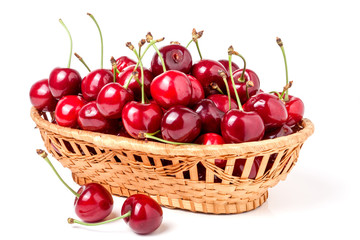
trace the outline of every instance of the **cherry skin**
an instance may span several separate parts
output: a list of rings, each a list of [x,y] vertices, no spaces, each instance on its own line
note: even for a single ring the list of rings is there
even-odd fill
[[[99,111],[97,107],[96,101],[91,101],[83,106],[79,111],[77,121],[80,128],[84,130],[98,132],[106,133],[107,132],[114,126],[115,126],[115,121],[111,121],[111,120],[104,117]]]
[[[219,133],[221,132],[220,127],[221,120],[224,114],[224,112],[223,112],[217,108],[212,100],[208,99],[204,99],[194,106],[193,110],[200,116],[202,124],[202,132],[205,133]]]
[[[187,74],[190,72],[192,65],[192,58],[190,53],[188,49],[178,44],[170,44],[160,48],[159,51],[164,61],[165,66],[167,70],[176,70]],[[151,63],[151,72],[156,76],[160,75],[163,71],[162,63],[157,53],[156,52],[153,56]]]
[[[287,136],[293,133],[294,132],[293,129],[285,124],[282,127],[266,132],[263,138],[264,140],[267,139],[273,139],[284,136]]]
[[[236,159],[233,172],[233,176],[236,176],[241,177],[242,174],[245,166],[246,159]],[[261,159],[257,158],[255,158],[248,177],[250,179],[255,179],[256,176],[259,169],[261,163]]]
[[[190,75],[187,75],[191,83],[192,88],[192,92],[191,99],[189,105],[189,107],[193,107],[196,104],[201,100],[204,99],[205,94],[204,91],[204,90],[200,82],[194,77]]]
[[[100,113],[105,117],[111,119],[116,119],[121,118],[122,110],[126,103],[134,100],[134,96],[131,90],[127,90],[118,83],[113,82],[104,86],[100,91],[96,99],[97,107]]]
[[[161,225],[163,218],[163,213],[162,209],[158,203],[150,197],[146,195],[140,194],[136,194],[127,198],[123,204],[121,211],[122,216],[130,211],[132,212],[129,217],[124,218],[124,220],[135,233],[140,234],[148,234],[154,231]]]
[[[213,94],[209,96],[206,98],[212,100],[218,109],[225,113],[226,112],[229,110],[229,100],[228,96],[221,94]],[[231,99],[231,109],[238,109],[238,106],[236,102],[232,97]]]
[[[217,61],[219,62],[223,65],[226,70],[226,71],[229,75],[229,61],[224,59],[219,60]],[[232,61],[232,70],[233,74],[236,70],[240,69],[240,68],[237,64]]]
[[[49,78],[49,87],[52,94],[56,99],[60,99],[64,96],[71,95],[77,95],[81,90],[81,83],[82,79],[78,71],[75,70],[70,68],[55,68],[55,69],[51,71]]]
[[[150,86],[151,95],[156,102],[163,108],[168,109],[175,105],[179,105],[186,106],[190,103],[192,95],[192,88],[191,83],[188,77],[184,73],[174,70],[170,70],[161,74],[154,78]]]
[[[224,139],[225,143],[238,143],[261,140],[264,134],[265,130],[264,124],[262,119],[258,113],[254,112],[248,112],[242,111],[235,109],[233,109],[226,112],[221,122],[221,132]]]
[[[195,143],[205,145],[220,145],[225,144],[223,137],[221,135],[214,133],[205,133],[197,138],[195,142]],[[222,159],[215,159],[215,165],[220,168],[224,169],[226,165],[227,161]]]
[[[136,65],[136,61],[135,61],[131,59],[126,56],[122,56],[117,59],[116,60],[116,65],[119,72],[121,72],[127,67],[132,65]]]
[[[57,100],[53,97],[49,88],[48,79],[44,79],[34,83],[31,88],[29,94],[31,103],[37,110],[46,112],[50,112],[54,111],[57,103]]]
[[[241,68],[233,73],[233,76],[235,83],[236,90],[239,96],[240,100],[243,105],[248,100],[246,92],[246,82],[251,81],[253,82],[254,86],[250,87],[248,87],[248,91],[249,97],[250,97],[256,94],[260,87],[260,81],[256,73],[253,71],[249,69],[245,69],[244,77],[245,81],[243,82],[239,82],[238,80],[241,76],[243,71]],[[228,78],[228,83],[230,91],[231,97],[235,99],[236,98],[233,85],[231,80],[232,79]]]
[[[266,130],[268,130],[280,127],[287,121],[288,116],[286,108],[284,103],[277,97],[272,94],[264,93],[260,93],[253,96],[245,103],[243,107],[245,111],[256,111],[260,115],[264,122]]]
[[[69,95],[64,97],[59,100],[56,106],[55,113],[55,117],[57,124],[61,126],[75,128],[79,125],[77,123],[78,114],[80,110],[86,103],[86,102],[82,97],[75,95]]]
[[[150,103],[141,103],[133,101],[127,103],[123,109],[122,114],[122,120],[124,127],[130,136],[134,138],[141,138],[140,133],[153,133],[159,130],[161,126],[162,112],[161,108],[157,104],[152,102]]]
[[[134,77],[133,78],[132,76],[135,69],[135,65],[131,65],[123,69],[123,71],[119,74],[118,74],[116,82],[120,83],[123,87],[127,85],[130,78],[132,78],[128,86],[128,90],[129,88],[134,94],[134,98],[138,100],[142,99],[141,98],[141,87]],[[150,85],[154,77],[152,73],[147,69],[145,68],[143,69],[144,73],[144,87],[145,95],[150,98]],[[142,76],[140,67],[139,67],[135,70],[138,74],[138,78],[141,83]]]
[[[113,75],[111,71],[110,70],[102,69],[98,69],[91,72],[85,77],[81,83],[81,88],[82,94],[85,100],[89,101],[96,100],[98,94],[101,89],[107,84],[111,82],[113,82]]]
[[[304,111],[304,104],[301,99],[290,95],[288,95],[289,99],[285,102],[286,110],[287,108],[288,117],[286,123],[289,126],[293,126],[298,123],[303,119]]]
[[[112,212],[113,206],[113,200],[112,196],[102,185],[95,183],[90,183],[81,187],[77,192],[80,196],[76,198],[74,203],[77,216],[86,222],[96,222],[101,220],[108,216]]]
[[[161,124],[161,131],[163,139],[168,141],[188,143],[193,142],[201,132],[201,118],[197,113],[186,107],[178,105],[171,108],[165,113],[162,119]]]

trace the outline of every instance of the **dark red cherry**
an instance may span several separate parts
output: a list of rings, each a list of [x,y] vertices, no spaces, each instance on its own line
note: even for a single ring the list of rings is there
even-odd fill
[[[229,76],[229,61],[224,59],[219,60],[217,61],[219,62],[223,65],[226,70],[226,71]],[[236,70],[240,69],[240,68],[237,64],[232,61],[232,70],[233,74]]]
[[[133,73],[135,69],[135,65],[131,65],[123,69],[123,71],[117,76],[117,80],[116,81],[125,87],[128,83],[128,89],[130,89],[134,94],[134,98],[138,100],[142,99],[141,98],[141,87],[134,77],[132,77]],[[153,79],[154,78],[152,73],[148,69],[144,68],[144,87],[145,95],[150,98],[150,85]],[[140,67],[138,67],[135,71],[139,74],[138,75],[139,82],[141,82],[142,76]],[[129,84],[129,81],[130,77],[131,79]]]
[[[178,44],[170,44],[172,45],[167,45],[160,48],[159,51],[164,61],[165,66],[167,70],[176,70],[187,74],[190,72],[192,65],[192,58],[190,53],[188,49]],[[153,56],[151,63],[151,72],[156,76],[160,75],[163,71],[162,63],[157,53],[156,52]]]
[[[55,68],[55,69],[51,71],[49,78],[49,87],[52,94],[56,99],[60,99],[64,96],[71,95],[76,95],[81,91],[81,87],[80,89],[82,79],[78,71],[75,70],[70,68]]]
[[[131,59],[126,56],[122,56],[117,59],[116,60],[116,65],[119,72],[121,72],[127,67],[132,65],[136,65],[136,61],[135,61]]]
[[[214,93],[214,91],[211,86],[212,83],[216,83],[223,93],[226,93],[226,89],[225,84],[222,77],[219,74],[219,70],[226,72],[226,70],[222,64],[216,61],[212,60],[204,59],[205,60],[201,60],[192,66],[192,75],[199,81],[200,81],[204,89],[206,97],[212,93]]]
[[[156,102],[163,108],[168,109],[174,106],[179,105],[186,106],[190,103],[192,95],[192,90],[191,83],[188,77],[184,73],[174,70],[170,70],[166,72],[161,74],[154,78],[150,86],[151,95]]]
[[[104,86],[100,91],[96,99],[97,107],[99,111],[104,117],[112,119],[116,119],[121,118],[122,110],[126,103],[134,100],[134,96],[131,90],[126,89],[118,83],[113,82]]]
[[[196,104],[201,100],[204,99],[205,94],[204,91],[204,90],[200,82],[194,77],[190,75],[187,75],[191,83],[192,91],[191,99],[189,105],[189,107],[193,107]]]
[[[241,177],[242,173],[243,173],[246,161],[246,159],[236,159],[233,172],[233,176],[236,176]],[[250,179],[255,179],[255,178],[257,174],[261,163],[261,159],[259,158],[255,158],[248,177]]]
[[[128,133],[130,135],[134,138],[142,138],[138,135],[141,133],[153,133],[160,130],[161,126],[162,112],[161,108],[157,104],[152,102],[150,103],[141,103],[133,101],[127,103],[123,109],[122,114],[122,120],[124,127]]]
[[[288,114],[288,118],[287,119],[286,124],[290,126],[293,126],[301,121],[303,117],[304,113],[304,104],[301,99],[290,95],[288,95],[288,101],[285,102],[286,109]]]
[[[91,72],[85,77],[81,83],[81,88],[82,94],[85,100],[89,101],[96,100],[98,94],[101,89],[107,84],[111,82],[113,82],[113,75],[111,71],[106,69],[98,69]]]
[[[154,231],[161,225],[163,218],[163,214],[162,209],[158,203],[150,197],[146,195],[140,194],[135,194],[126,199],[122,206],[121,213],[123,215],[130,212],[130,216],[123,219],[135,233],[140,234],[148,234]]]
[[[110,119],[105,118],[99,111],[97,107],[96,101],[91,101],[83,106],[79,111],[77,121],[80,128],[84,130],[98,132],[106,133],[108,131],[114,126],[115,126],[115,122],[110,120]]]
[[[195,143],[205,145],[220,145],[225,144],[224,140],[221,135],[214,133],[205,133],[197,138],[195,142]],[[224,169],[226,165],[227,161],[222,159],[215,159],[215,165],[219,167],[220,168]]]
[[[260,93],[251,97],[243,106],[245,111],[255,111],[260,115],[264,122],[265,128],[268,130],[275,128],[281,127],[282,125],[286,123],[288,116],[286,108],[284,103],[276,96],[272,94],[264,93]]]
[[[263,121],[259,114],[255,112],[247,112],[235,109],[232,109],[225,113],[221,122],[221,132],[224,139],[225,143],[238,143],[261,140],[264,134],[265,129]]]
[[[49,88],[48,79],[44,79],[34,83],[31,88],[29,94],[31,103],[37,110],[50,112],[54,111],[57,103],[57,101],[52,95]]]
[[[78,126],[77,122],[78,114],[80,110],[86,103],[86,102],[82,97],[75,95],[69,95],[60,99],[57,104],[55,111],[55,117],[57,124],[61,126],[75,128]]]
[[[289,135],[293,133],[294,131],[289,126],[285,125],[283,125],[283,126],[269,131],[265,132],[263,139],[274,139],[280,137]]]
[[[260,87],[260,82],[258,77],[256,73],[253,71],[249,69],[245,69],[244,78],[244,82],[240,82],[239,80],[242,74],[243,70],[239,69],[233,73],[233,77],[235,82],[235,86],[241,102],[243,105],[248,99],[247,95],[252,96],[256,94]],[[232,98],[236,98],[232,82],[229,76],[228,83],[229,87],[231,96]],[[247,88],[246,83],[249,81],[252,81],[253,85],[253,86]],[[247,94],[246,89],[247,89],[248,93],[249,94]]]
[[[212,100],[218,109],[225,113],[226,112],[229,110],[229,99],[227,95],[219,94],[213,94],[209,96],[206,98]],[[231,99],[231,109],[238,109],[238,106],[236,102],[232,97]]]
[[[178,105],[171,108],[165,113],[162,119],[161,126],[161,131],[163,139],[168,140],[166,141],[181,142],[186,143],[193,142],[201,132],[201,118],[197,113],[186,107]]]
[[[205,133],[219,133],[221,132],[220,127],[221,120],[224,114],[224,112],[223,112],[217,108],[212,100],[208,99],[204,99],[194,106],[193,110],[200,116],[202,124],[202,132]]]

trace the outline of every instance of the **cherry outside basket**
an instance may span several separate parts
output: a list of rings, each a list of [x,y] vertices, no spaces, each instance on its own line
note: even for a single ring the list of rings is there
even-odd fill
[[[173,145],[150,141],[139,140],[64,127],[51,123],[50,115],[38,112],[33,106],[30,114],[38,128],[47,150],[65,167],[71,170],[74,181],[81,185],[92,182],[100,183],[116,196],[128,196],[138,193],[146,194],[150,196],[163,206],[188,210],[195,212],[222,214],[239,213],[255,209],[266,201],[268,194],[268,188],[276,185],[280,180],[284,180],[295,164],[304,141],[314,132],[314,126],[310,120],[304,119],[301,123],[303,128],[299,131],[286,137],[280,137],[275,139],[236,144],[212,145]],[[244,166],[241,176],[232,176],[234,165],[237,158],[244,162]],[[251,168],[256,160],[259,166],[255,179],[249,179]],[[214,165],[215,159],[226,159],[226,168],[220,168]],[[202,175],[199,180],[200,169]]]

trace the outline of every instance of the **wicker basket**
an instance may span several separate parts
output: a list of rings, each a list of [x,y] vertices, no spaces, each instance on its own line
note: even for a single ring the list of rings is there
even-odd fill
[[[96,182],[105,186],[113,195],[122,196],[129,196],[136,193],[147,194],[164,206],[172,208],[178,208],[197,212],[221,214],[239,213],[255,209],[266,201],[268,194],[268,188],[277,184],[280,180],[284,180],[297,161],[300,150],[304,142],[314,132],[314,126],[310,120],[304,119],[301,124],[303,129],[291,135],[271,140],[267,140],[237,144],[211,145],[182,145],[178,146],[149,141],[148,142],[122,137],[62,127],[48,121],[49,116],[40,113],[32,107],[31,116],[37,126],[44,141],[46,149],[65,167],[71,170],[74,181],[81,185],[92,182]],[[232,175],[236,159],[243,159],[245,163],[241,176],[237,177]],[[254,161],[258,161],[259,165],[255,179],[248,179]],[[219,168],[214,163],[216,159],[223,159],[227,160],[225,169]],[[205,170],[204,180],[199,180],[198,170],[200,166]]]

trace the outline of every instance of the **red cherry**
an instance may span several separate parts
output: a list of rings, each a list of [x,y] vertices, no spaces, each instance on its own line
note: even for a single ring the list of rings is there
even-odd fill
[[[61,98],[57,104],[55,111],[55,118],[58,125],[66,127],[76,128],[77,126],[77,122],[78,114],[80,110],[86,103],[86,102],[82,97],[74,95],[71,95]]]
[[[192,90],[191,83],[188,77],[183,73],[175,70],[171,70],[161,74],[154,78],[150,86],[151,95],[156,102],[163,108],[168,109],[173,106],[178,105],[186,106],[190,103],[192,95]]]
[[[293,133],[294,131],[289,126],[285,125],[282,126],[282,127],[266,132],[263,138],[264,139],[274,139],[280,137],[289,135]]]
[[[126,56],[122,56],[117,59],[116,60],[116,65],[119,72],[122,72],[125,68],[129,66],[137,64],[135,63],[137,62],[131,59]]]
[[[50,73],[49,80],[49,87],[52,94],[56,99],[60,99],[64,96],[71,95],[76,95],[80,92],[81,88],[80,89],[82,79],[78,71],[68,68],[56,68]]]
[[[100,91],[97,97],[96,104],[97,102],[97,107],[99,111],[104,117],[112,119],[116,119],[121,118],[122,110],[126,103],[134,100],[134,96],[131,90],[126,89],[118,83],[113,82],[104,86]]]
[[[236,159],[233,172],[233,176],[236,176],[241,177],[242,174],[245,166],[246,159]],[[261,159],[257,158],[255,158],[248,177],[250,179],[255,179],[256,176],[259,169],[261,163]]]
[[[192,88],[192,92],[191,99],[189,105],[189,107],[193,107],[196,104],[201,100],[204,99],[205,94],[204,91],[204,90],[200,82],[194,77],[188,74],[187,76],[189,79],[191,83]]]
[[[81,84],[81,88],[82,94],[85,100],[89,101],[96,100],[98,94],[101,89],[107,84],[113,82],[113,75],[110,70],[102,69],[98,69],[89,73],[83,80]]]
[[[46,111],[50,112],[54,111],[57,103],[57,101],[52,95],[49,88],[48,79],[45,79],[38,81],[32,85],[32,86],[29,93],[31,103],[37,110],[42,111]]]
[[[213,94],[209,96],[206,98],[212,100],[218,109],[225,113],[226,112],[229,110],[229,100],[228,96],[221,94]],[[238,107],[238,106],[235,100],[231,98],[231,109],[237,109]]]
[[[195,142],[195,143],[205,145],[220,145],[225,144],[224,140],[221,135],[214,133],[205,133],[197,138]],[[219,167],[220,168],[224,169],[226,165],[227,161],[222,159],[215,159],[215,165]]]
[[[233,76],[235,83],[236,90],[239,96],[241,103],[245,104],[248,99],[247,94],[250,97],[256,94],[260,87],[260,82],[258,77],[256,73],[253,71],[249,69],[245,69],[244,76],[244,82],[241,82],[238,80],[241,76],[243,71],[244,70],[240,69],[233,73]],[[228,82],[230,93],[232,98],[235,98],[235,95],[233,85],[231,80],[229,77]],[[252,81],[253,85],[252,87],[248,87],[246,86],[248,81]]]
[[[288,101],[285,102],[286,109],[288,114],[288,118],[287,119],[286,124],[290,126],[293,126],[299,122],[303,119],[304,111],[304,104],[301,99],[290,95],[288,95]]]
[[[122,112],[122,120],[124,127],[129,134],[134,138],[141,138],[140,133],[153,133],[159,130],[161,126],[162,112],[161,108],[155,103],[141,103],[133,101],[125,105]]]
[[[179,142],[186,143],[193,142],[200,133],[201,129],[201,119],[199,115],[190,109],[183,106],[178,105],[171,108],[165,113],[162,119],[161,124],[161,131],[163,139],[174,142]]]
[[[193,110],[200,116],[202,124],[202,132],[205,133],[219,133],[221,132],[220,127],[221,120],[224,114],[224,112],[223,112],[217,108],[212,100],[208,99],[204,99],[194,106]]]
[[[219,60],[217,61],[219,62],[223,65],[226,70],[227,74],[229,74],[229,61],[224,59]],[[237,63],[232,62],[232,69],[233,73],[237,70],[241,68],[236,64]]]
[[[245,103],[243,107],[245,111],[256,111],[260,115],[264,122],[265,126],[267,130],[280,127],[287,121],[288,116],[285,105],[279,98],[271,94],[265,93],[260,93],[253,96]]]
[[[160,48],[159,51],[164,61],[165,66],[167,70],[176,70],[187,74],[190,72],[192,65],[192,58],[190,53],[188,49],[180,45],[176,44],[170,44],[172,45],[167,45]],[[160,75],[163,71],[163,66],[161,60],[156,52],[153,56],[151,63],[151,72],[156,76]]]

